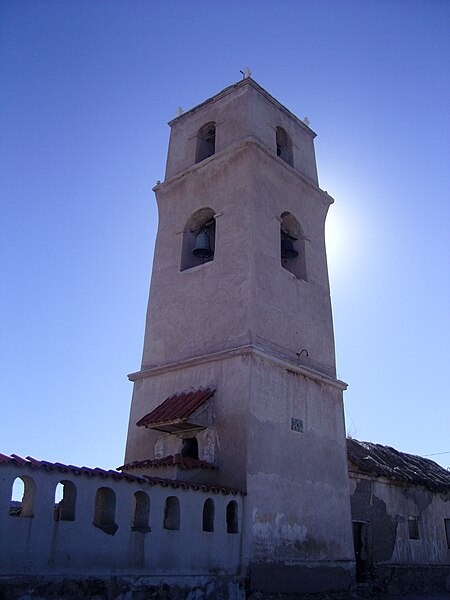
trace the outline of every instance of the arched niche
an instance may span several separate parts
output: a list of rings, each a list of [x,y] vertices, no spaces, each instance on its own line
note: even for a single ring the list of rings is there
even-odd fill
[[[191,215],[187,221],[183,231],[181,262],[180,270],[183,271],[191,268],[214,260],[215,250],[216,228],[216,222],[214,217],[215,211],[209,207],[205,207],[198,210]],[[205,248],[204,252],[199,251],[203,248]],[[208,255],[208,246],[210,250]]]
[[[279,157],[289,165],[293,166],[293,157],[292,142],[290,137],[288,133],[281,127],[276,127],[276,152],[278,157]]]
[[[146,533],[150,531],[149,523],[150,507],[150,499],[147,493],[140,491],[136,491],[133,496],[132,526],[132,531],[137,531],[142,533]]]
[[[119,527],[115,522],[116,496],[114,491],[110,488],[106,487],[101,487],[96,491],[94,517],[93,524],[98,528],[110,535],[114,535]]]
[[[163,525],[164,529],[173,530],[180,530],[180,504],[178,498],[174,496],[169,496],[166,500],[164,512],[164,520]]]
[[[54,517],[55,521],[75,521],[75,510],[77,494],[77,490],[75,484],[68,480],[61,480],[56,487],[55,492],[55,498]]]
[[[214,501],[209,497],[204,503],[203,512],[203,531],[208,532],[214,532],[214,522],[215,512]]]
[[[201,127],[198,132],[197,137],[195,163],[198,163],[215,154],[216,122],[208,122]]]
[[[294,274],[300,280],[307,280],[307,276],[305,250],[305,242],[301,227],[295,216],[289,212],[282,212],[280,219],[280,257],[282,267]]]
[[[238,533],[238,506],[236,501],[231,501],[227,504],[226,511],[226,515],[227,533]]]

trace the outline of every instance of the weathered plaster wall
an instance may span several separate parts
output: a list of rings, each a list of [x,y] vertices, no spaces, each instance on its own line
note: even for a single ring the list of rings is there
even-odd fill
[[[142,460],[153,458],[155,441],[160,437],[161,433],[142,427],[137,427],[136,422],[172,394],[190,388],[209,387],[218,389],[211,400],[213,428],[216,435],[215,446],[215,463],[218,467],[218,471],[209,472],[203,471],[193,472],[191,476],[199,481],[205,481],[245,490],[246,482],[245,471],[246,457],[247,415],[250,386],[250,372],[247,366],[249,359],[246,354],[235,356],[226,356],[219,360],[201,360],[196,364],[182,368],[178,365],[155,372],[152,376],[140,379],[135,383],[131,408],[125,463],[135,460]]]
[[[252,391],[249,409],[248,470],[244,541],[244,553],[251,566],[254,587],[276,592],[273,586],[283,585],[278,591],[319,591],[323,589],[344,589],[353,579],[354,558],[351,523],[341,391],[255,358],[252,363]],[[304,432],[291,431],[291,418],[301,419]]]
[[[432,492],[419,486],[414,487],[397,483],[381,478],[372,478],[350,471],[350,484],[352,515],[353,520],[367,523],[367,540],[365,551],[369,563],[373,564],[380,563],[396,565],[450,565],[450,551],[447,546],[444,522],[444,518],[450,519],[450,496]],[[408,519],[409,516],[418,517],[419,539],[409,539]]]
[[[170,123],[171,130],[165,180],[168,180],[192,166],[195,161],[197,134],[201,127],[208,122],[216,122],[216,154],[245,138],[251,136],[259,140],[271,153],[276,154],[276,128],[281,127],[287,131],[293,143],[293,168],[317,185],[318,181],[313,142],[315,134],[296,117],[283,107],[257,84],[251,80],[244,80],[224,90]]]
[[[242,496],[208,493],[204,491],[129,481],[83,475],[75,476],[69,473],[2,465],[0,471],[0,573],[6,575],[32,574],[46,575],[72,575],[80,578],[92,575],[133,575],[184,576],[220,574],[239,575],[241,560],[241,534],[227,533],[226,512],[227,503],[233,500],[238,504],[239,532],[242,527]],[[34,504],[34,516],[29,518],[9,515],[12,484],[16,476],[32,477],[36,485]],[[108,487],[114,491],[116,498],[115,521],[118,527],[113,536],[93,525],[95,495],[99,487]],[[55,488],[60,480],[71,480],[77,488],[75,521],[54,521]],[[150,496],[149,532],[132,531],[133,496],[136,491],[143,491]],[[180,505],[180,530],[163,529],[165,500],[169,496],[178,497]],[[215,506],[214,532],[204,532],[202,526],[203,505],[207,498],[212,498]]]

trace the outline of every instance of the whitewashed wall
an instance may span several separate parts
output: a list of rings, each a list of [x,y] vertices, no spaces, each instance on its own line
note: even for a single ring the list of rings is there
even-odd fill
[[[216,574],[235,575],[240,573],[242,495],[210,490],[174,487],[155,480],[151,483],[132,478],[115,479],[111,476],[102,476],[91,471],[78,474],[32,467],[28,464],[20,466],[12,462],[0,465],[0,574],[32,574],[103,575],[124,574],[169,575],[191,575]],[[101,487],[111,488],[116,496],[115,522],[118,527],[113,536],[93,525],[96,491]],[[31,478],[35,485],[33,516],[10,516],[12,486],[16,477]],[[73,482],[77,490],[75,521],[55,520],[55,489],[61,480]],[[132,531],[133,509],[133,495],[141,490],[150,497],[149,532]],[[180,506],[180,530],[170,530],[163,528],[165,500],[170,496],[178,498]],[[212,498],[215,507],[214,532],[203,531],[203,506],[207,498]],[[233,501],[237,503],[238,515],[238,533],[228,533],[226,520],[227,504]]]

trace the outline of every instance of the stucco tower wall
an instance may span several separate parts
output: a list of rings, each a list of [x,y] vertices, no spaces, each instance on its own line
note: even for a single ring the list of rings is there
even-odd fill
[[[255,356],[252,361],[252,369],[247,442],[247,495],[245,508],[244,555],[249,564],[252,587],[269,592],[312,591],[343,589],[352,581],[354,561],[345,443],[342,390],[301,375],[283,365],[277,365]],[[293,431],[291,419],[301,420],[302,431]]]
[[[249,269],[252,253],[250,232],[252,225],[251,221],[250,158],[244,142],[233,151],[196,166],[190,173],[160,186],[156,191],[159,214],[159,221],[147,318],[142,367],[172,362],[250,342],[250,288]],[[204,207],[209,207],[221,216],[216,216],[216,243],[214,261],[184,271],[180,270],[184,229],[190,216]]]
[[[334,338],[324,234],[325,220],[332,198],[319,189],[313,143],[315,133],[253,81],[244,79],[172,121],[165,182],[155,187],[160,218],[156,244],[141,371],[130,376],[135,383],[125,462],[151,458],[159,434],[136,426],[135,422],[173,394],[192,388],[214,386],[212,428],[216,436],[215,470],[207,479],[248,492],[243,523],[244,567],[250,569],[252,588],[267,591],[319,591],[323,589],[345,589],[352,579],[354,565],[342,401],[343,383],[336,379]],[[192,228],[192,216],[207,207],[215,225],[213,261],[185,266],[186,232],[198,237],[201,223]],[[204,142],[203,131],[216,140],[211,155],[195,154]],[[299,254],[282,252],[282,242],[292,242]],[[293,422],[302,432],[292,431]],[[192,262],[193,245],[188,254]]]
[[[248,366],[250,358],[247,354],[235,356],[226,356],[209,360],[205,356],[197,365],[181,367],[177,365],[163,369],[150,376],[142,378],[135,383],[130,420],[125,462],[153,458],[156,439],[174,437],[154,430],[135,426],[138,420],[153,409],[167,397],[180,390],[199,387],[199,384],[217,389],[212,399],[212,430],[214,441],[211,451],[218,470],[211,473],[200,472],[195,474],[197,481],[206,481],[211,484],[224,485],[245,491],[246,484],[247,438],[247,417],[250,389],[250,370]],[[154,469],[147,474],[158,476],[159,471]]]

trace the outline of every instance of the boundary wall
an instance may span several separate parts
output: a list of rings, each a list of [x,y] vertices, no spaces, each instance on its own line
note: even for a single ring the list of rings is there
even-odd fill
[[[112,471],[41,462],[30,458],[0,456],[0,573],[1,577],[50,576],[75,577],[80,580],[84,577],[151,577],[170,582],[172,576],[191,578],[220,577],[239,582],[241,566],[241,537],[244,494],[234,490],[150,477],[140,477]],[[25,482],[22,502],[12,502],[12,487],[17,476]],[[59,483],[65,485],[62,501],[55,502],[55,490]]]

